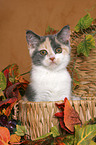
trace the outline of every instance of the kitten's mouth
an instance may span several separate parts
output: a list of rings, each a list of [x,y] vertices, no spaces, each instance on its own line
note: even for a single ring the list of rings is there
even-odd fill
[[[49,64],[53,65],[57,65],[58,64],[54,61],[53,61]]]
[[[57,63],[52,61],[49,66],[49,67],[54,68],[57,66]]]

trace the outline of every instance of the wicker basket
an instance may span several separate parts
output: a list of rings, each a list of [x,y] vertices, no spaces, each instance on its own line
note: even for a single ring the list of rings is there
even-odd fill
[[[59,124],[58,119],[53,115],[58,111],[59,111],[55,104],[56,102],[31,102],[19,101],[18,105],[19,107],[19,111],[18,118],[22,123],[22,125],[26,126],[28,136],[29,135],[30,135],[32,140],[45,134],[49,132],[52,126],[57,126],[59,130]],[[82,119],[82,123],[83,123],[88,120],[94,117],[96,117],[96,100],[80,100],[72,101],[70,100],[71,105],[72,105],[79,114],[81,121]],[[58,101],[57,103],[61,103],[63,101]]]
[[[92,48],[88,57],[86,57],[83,55],[78,56],[77,53],[77,46],[83,39],[84,41],[84,37],[86,33],[89,34],[90,34],[94,33],[95,45],[96,46],[96,24],[94,25],[92,25],[90,29],[90,33],[86,32],[83,34],[82,35],[80,34],[77,35],[75,32],[72,32],[71,39],[71,61],[69,65],[69,69],[73,70],[73,66],[75,71],[76,70],[78,72],[79,80],[79,85],[77,85],[77,88],[76,86],[74,90],[73,88],[73,94],[76,94],[74,95],[82,97],[85,96],[83,97],[92,96],[90,97],[94,96],[95,98],[96,94],[96,47],[93,50]],[[72,73],[73,73],[75,72],[71,72],[72,79],[74,79],[75,75],[73,78]],[[87,32],[89,30],[88,28]],[[94,28],[94,32],[93,30]]]

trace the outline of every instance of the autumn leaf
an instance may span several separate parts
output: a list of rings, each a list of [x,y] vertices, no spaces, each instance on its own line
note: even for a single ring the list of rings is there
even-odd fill
[[[61,112],[59,112],[55,113],[55,116],[58,117],[60,124],[61,128],[72,134],[74,133],[74,126],[77,124],[81,124],[81,121],[78,114],[74,109],[69,102],[67,98],[65,98],[64,101],[64,103],[58,104],[55,105],[59,106],[57,107],[64,110]]]
[[[9,103],[10,104],[15,102],[16,100],[17,102],[17,98],[15,97],[13,98],[9,98],[3,101],[0,101],[0,106],[4,105],[5,103],[5,105]]]
[[[17,134],[12,134],[10,137],[10,143],[19,143],[21,139],[21,136],[15,135]]]
[[[6,109],[4,114],[8,117],[10,114],[12,110],[12,109],[17,101],[17,98],[15,98],[14,102],[9,105]],[[12,97],[11,99],[13,99]]]
[[[1,88],[0,89],[0,102],[2,99],[2,101],[6,99],[4,94]]]
[[[6,110],[4,112],[4,114],[8,117],[9,116],[13,107],[17,100],[17,98],[16,97],[10,98],[9,98],[3,101],[0,101],[0,109],[1,107],[3,111],[3,108]],[[5,106],[3,107],[3,105],[4,105],[8,105],[6,109],[5,108]]]
[[[0,145],[8,145],[8,143],[10,140],[10,134],[9,130],[5,127],[0,127]]]
[[[15,77],[19,75],[19,69],[17,68],[19,68],[17,64],[12,64],[9,68],[9,81],[13,83],[15,82]]]
[[[0,73],[0,86],[1,90],[4,90],[6,87],[6,79],[3,73],[1,71]]]
[[[16,126],[17,131],[16,132],[15,131],[16,135],[20,136],[24,136],[26,132],[26,130],[25,126],[17,125]]]
[[[57,127],[55,126],[54,125],[51,129],[52,136],[55,137],[59,136],[60,134],[58,131]]]
[[[92,125],[85,125],[87,126],[83,125],[82,128],[80,125],[76,125],[75,128],[75,144],[73,145],[85,145],[90,144],[91,145],[90,142],[92,143],[93,142],[94,144],[94,141],[92,141],[93,137],[96,136],[96,124]]]
[[[18,67],[16,64],[11,64],[13,65],[10,65],[3,70],[2,71],[0,74],[0,80],[1,78],[0,83],[1,87],[0,92],[0,114],[4,113],[7,116],[9,116],[13,107],[17,100],[20,100],[24,94],[29,82],[24,79],[23,78],[20,74],[19,76],[19,72]],[[3,89],[3,93],[2,91]]]
[[[17,86],[21,83],[18,82],[14,84],[13,84],[7,88],[6,89],[4,92],[7,98],[9,98],[12,97],[10,98],[14,97],[18,97],[18,91],[20,90],[17,90]]]
[[[64,111],[64,102],[59,104],[57,103],[54,104],[60,109],[63,109]]]
[[[77,53],[80,54],[81,53],[87,57],[89,56],[89,53],[92,48],[95,48],[95,40],[93,36],[89,34],[90,35],[86,35],[84,40],[80,42],[78,46],[77,47]]]
[[[52,127],[50,132],[39,137],[34,140],[38,140],[43,139],[51,135],[54,137],[56,137],[60,135],[56,126],[54,126]]]
[[[81,30],[82,31],[84,29],[86,29],[91,26],[93,19],[93,17],[92,19],[89,13],[86,14],[88,15],[86,15],[80,19],[78,23],[75,27],[75,31],[78,32]]]
[[[64,108],[64,122],[66,127],[72,132],[74,132],[74,126],[78,124],[81,124],[81,121],[78,114],[71,105],[67,98],[64,99],[64,105],[65,103]]]
[[[67,145],[64,143],[58,143],[55,145]]]
[[[90,145],[96,145],[96,143],[95,142],[91,140],[89,144]]]

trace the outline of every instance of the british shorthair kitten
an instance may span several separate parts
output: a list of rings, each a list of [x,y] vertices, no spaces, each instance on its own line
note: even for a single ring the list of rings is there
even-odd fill
[[[71,78],[66,68],[70,60],[70,29],[68,25],[64,27],[63,27],[61,31],[56,34],[52,35],[44,36],[40,36],[29,30],[26,33],[26,38],[27,40],[30,57],[32,58],[32,63],[31,78],[30,84],[29,84],[25,94],[28,101],[33,101],[37,102],[44,101],[55,101],[64,100],[65,96],[66,97],[69,99],[70,99],[71,93]]]

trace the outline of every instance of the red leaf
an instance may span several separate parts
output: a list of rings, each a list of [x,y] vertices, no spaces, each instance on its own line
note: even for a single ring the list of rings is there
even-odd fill
[[[5,115],[8,117],[10,114],[13,107],[17,101],[17,98],[15,98],[14,101],[15,102],[13,102],[6,108]],[[12,99],[13,99],[13,98],[12,97]]]
[[[59,118],[64,117],[64,111],[60,112],[55,113],[56,118],[57,117],[61,117]]]
[[[13,83],[9,81],[9,70],[7,69],[5,69],[4,72],[3,72],[6,78],[7,82],[7,87],[11,86],[12,84]]]
[[[4,114],[8,117],[9,116],[14,105],[17,101],[17,98],[15,97],[11,98],[9,98],[5,100],[0,102],[0,109],[1,109],[5,108],[5,113]],[[7,107],[8,108],[6,108],[6,107]]]
[[[61,128],[65,129],[65,126],[62,118],[59,118],[59,120]]]
[[[12,64],[9,68],[9,72],[10,76],[15,78],[15,77],[19,75],[18,66],[17,64]]]
[[[9,104],[12,103],[13,103],[18,100],[17,99],[16,97],[12,97],[14,98],[9,98],[3,101],[0,101],[0,106],[4,105],[5,103],[5,105],[9,103]]]
[[[62,118],[59,118],[59,120],[61,128],[68,132],[68,133],[73,134],[75,132],[72,132],[66,127]]]
[[[65,103],[64,108],[64,123],[67,129],[71,131],[72,132],[74,132],[74,125],[80,124],[81,126],[81,121],[78,114],[71,105],[67,98],[64,99],[64,105]]]
[[[64,103],[59,104],[57,103],[54,104],[60,109],[63,109],[64,111]]]

